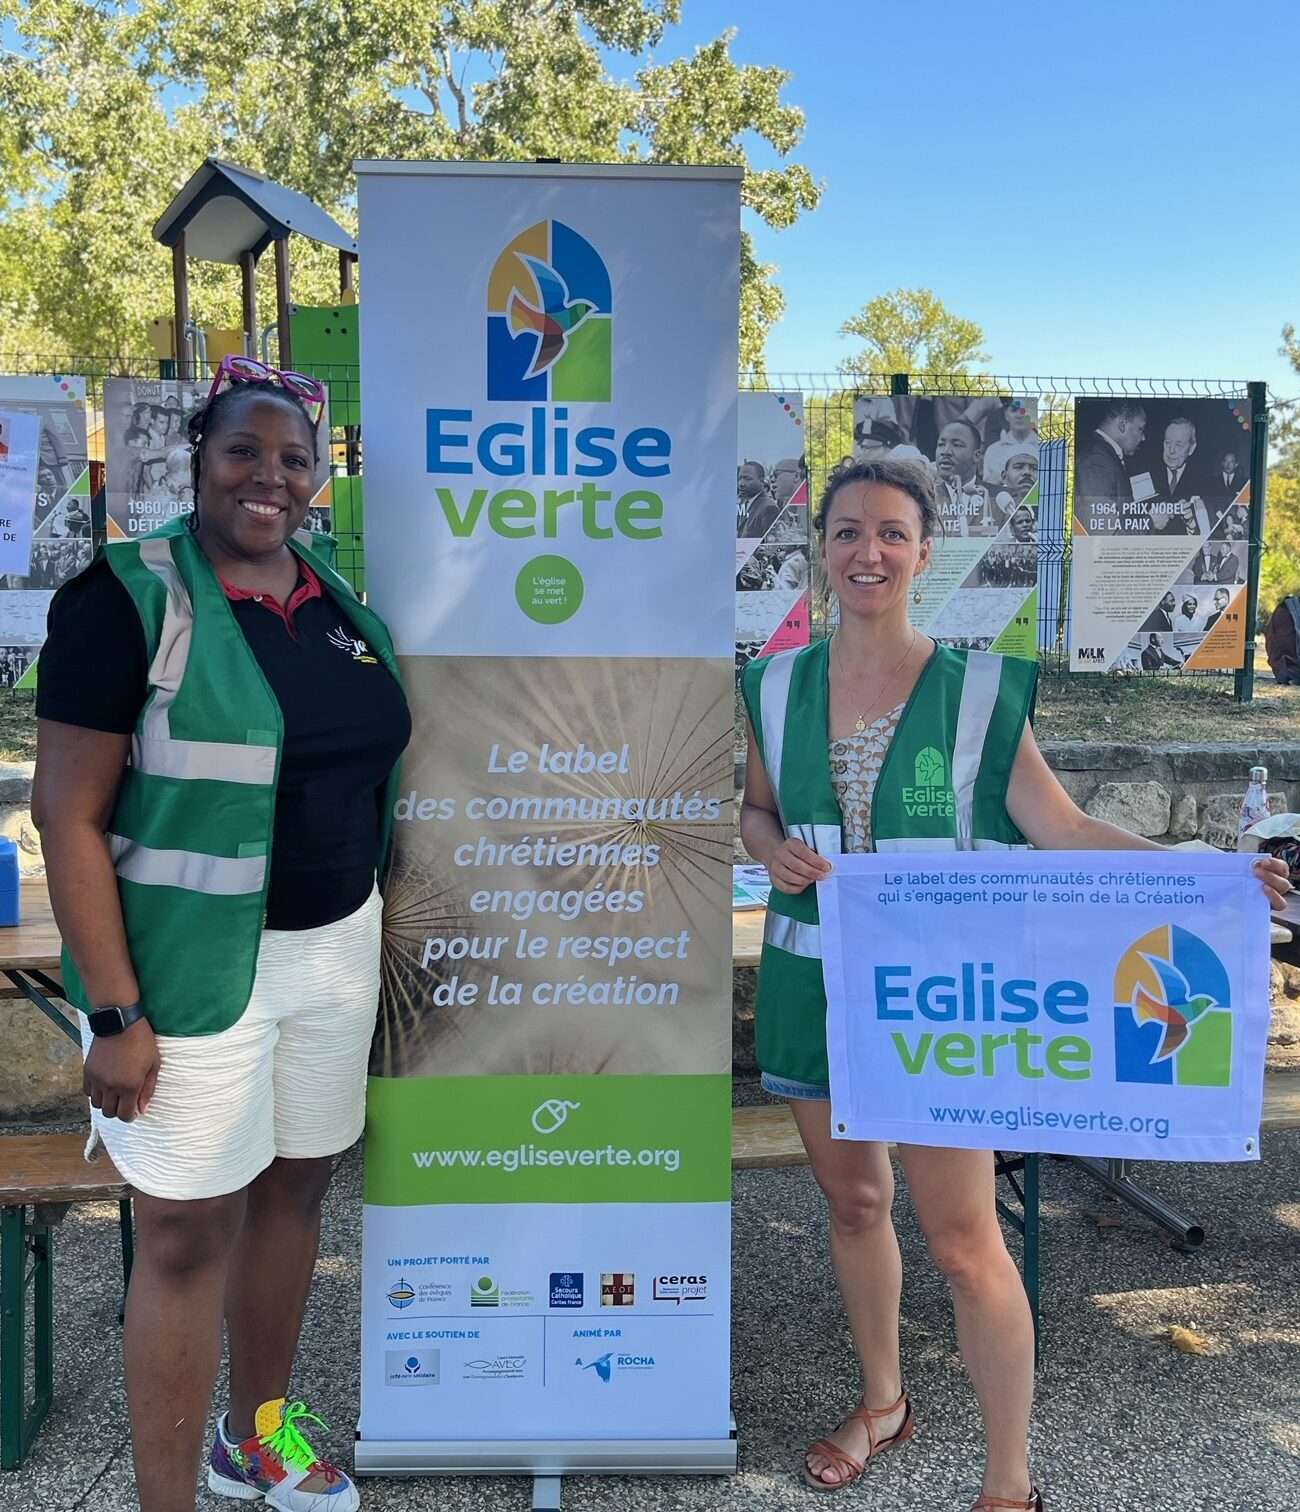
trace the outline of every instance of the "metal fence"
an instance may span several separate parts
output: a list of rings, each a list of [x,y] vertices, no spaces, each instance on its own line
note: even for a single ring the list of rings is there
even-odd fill
[[[1045,672],[1063,674],[1069,670],[1068,636],[1075,441],[1075,400],[1081,398],[1164,399],[1222,399],[1250,405],[1252,414],[1250,446],[1252,487],[1247,580],[1247,667],[1240,672],[1202,671],[1170,673],[1125,672],[1123,676],[1177,676],[1218,679],[1234,676],[1238,698],[1250,698],[1254,678],[1249,649],[1257,615],[1259,557],[1263,549],[1264,481],[1267,454],[1268,404],[1265,386],[1248,381],[1138,378],[1096,378],[970,374],[928,375],[892,374],[756,373],[741,376],[741,388],[802,397],[810,487],[814,500],[820,495],[830,471],[852,450],[854,401],[860,396],[1018,396],[1037,401],[1040,442],[1040,499],[1062,501],[1057,510],[1040,509],[1039,552],[1042,567],[1038,613],[1040,660]],[[814,630],[826,625],[814,615]]]
[[[327,386],[330,396],[329,468],[332,502],[331,530],[338,540],[338,568],[360,592],[364,590],[364,507],[360,488],[361,456],[359,413],[359,371],[355,364],[307,368]],[[104,382],[113,378],[168,379],[177,377],[175,364],[153,355],[127,358],[81,357],[63,354],[0,354],[0,377],[52,376],[84,378],[86,387],[87,437],[91,477],[92,543],[98,549],[106,536],[105,486]]]
[[[1037,401],[1040,441],[1040,495],[1063,499],[1063,509],[1042,513],[1038,546],[1045,569],[1039,605],[1039,653],[1045,672],[1067,671],[1074,448],[1074,400],[1081,398],[1208,398],[1244,402],[1251,408],[1250,469],[1253,480],[1248,548],[1247,647],[1257,618],[1259,556],[1263,548],[1264,480],[1267,456],[1268,402],[1264,384],[1230,380],[1109,378],[968,374],[900,374],[754,373],[740,376],[740,388],[802,397],[808,473],[813,499],[818,497],[832,468],[852,449],[854,400],[859,396],[1019,396]],[[359,369],[354,365],[302,366],[327,385],[330,395],[330,466],[333,501],[332,531],[339,540],[339,567],[360,591],[365,588],[365,538]],[[103,382],[108,377],[175,377],[175,365],[152,356],[127,359],[43,354],[0,355],[0,375],[78,375],[86,380],[92,471],[94,541],[98,546],[105,529],[103,474]],[[1237,697],[1250,698],[1254,683],[1250,655],[1245,669],[1235,674]],[[1232,674],[1210,672],[1174,674],[1216,678]]]

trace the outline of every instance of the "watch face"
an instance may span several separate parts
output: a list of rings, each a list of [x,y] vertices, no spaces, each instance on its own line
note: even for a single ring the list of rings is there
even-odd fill
[[[87,1014],[87,1021],[93,1033],[98,1036],[116,1035],[123,1032],[137,1021],[145,1016],[144,1009],[138,1002],[129,1006],[111,1005]]]

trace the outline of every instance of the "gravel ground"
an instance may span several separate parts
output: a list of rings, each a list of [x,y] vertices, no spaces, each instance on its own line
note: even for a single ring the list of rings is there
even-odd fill
[[[1140,1217],[1114,1204],[1074,1168],[1051,1162],[1044,1169],[1044,1336],[1033,1436],[1034,1464],[1054,1512],[1185,1512],[1189,1509],[1296,1512],[1300,1495],[1300,1131],[1272,1137],[1258,1166],[1144,1166],[1143,1179],[1205,1221],[1210,1238],[1196,1257],[1175,1253]],[[807,1169],[738,1172],[735,1185],[734,1410],[740,1425],[740,1471],[733,1481],[574,1478],[563,1483],[568,1510],[813,1506],[796,1475],[801,1447],[829,1427],[854,1402],[857,1382],[826,1253],[824,1212]],[[9,1512],[124,1511],[135,1506],[121,1384],[115,1207],[75,1209],[57,1235],[57,1377],[55,1405],[23,1472],[0,1478],[0,1504]],[[977,1481],[979,1433],[972,1395],[958,1364],[946,1290],[928,1265],[906,1198],[900,1197],[897,1216],[907,1271],[903,1333],[906,1374],[921,1424],[915,1442],[882,1460],[837,1506],[965,1512]],[[359,1315],[360,1159],[355,1150],[344,1159],[327,1208],[323,1246],[295,1389],[333,1425],[329,1448],[346,1465],[357,1403],[356,1322]],[[521,1479],[373,1480],[362,1485],[366,1507],[390,1512],[429,1508],[507,1512],[530,1507],[529,1483]],[[1163,1333],[1171,1324],[1196,1329],[1209,1343],[1204,1357],[1177,1353]],[[228,1506],[203,1494],[201,1508]]]

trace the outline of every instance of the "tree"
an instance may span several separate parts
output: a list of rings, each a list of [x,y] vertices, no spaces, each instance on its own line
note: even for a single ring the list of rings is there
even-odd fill
[[[804,113],[781,100],[789,75],[776,67],[740,66],[729,55],[730,31],[688,57],[658,64],[648,55],[680,15],[682,0],[310,0],[269,6],[238,0],[0,0],[0,22],[12,22],[21,48],[0,58],[0,317],[10,349],[16,341],[51,352],[139,354],[148,318],[170,311],[170,264],[149,230],[177,188],[210,152],[305,191],[348,226],[356,225],[351,161],[358,157],[717,163],[747,167],[741,202],[771,227],[784,228],[816,205],[821,191],[804,166],[787,160],[802,138]],[[760,366],[766,333],[784,307],[772,267],[758,262],[747,234],[742,251],[741,360]],[[234,269],[196,263],[190,299],[196,320],[238,325],[238,280]],[[335,289],[333,256],[295,246],[294,293],[300,300],[328,302]],[[748,168],[747,143],[756,141],[771,165]],[[634,63],[631,77],[620,77],[609,64],[620,55]]]
[[[862,350],[839,364],[842,374],[859,378],[874,374],[897,373],[931,376],[967,374],[971,365],[988,360],[981,348],[985,333],[977,323],[953,314],[930,289],[900,289],[874,298],[841,325],[839,334],[862,341]]]
[[[1266,616],[1283,597],[1300,590],[1300,468],[1283,466],[1269,469],[1266,498],[1265,547],[1260,566],[1259,606]]]
[[[1265,500],[1265,546],[1260,565],[1259,605],[1265,617],[1282,598],[1300,589],[1300,423],[1295,400],[1278,400],[1273,403],[1270,419],[1270,442],[1279,452],[1268,470]],[[1295,370],[1300,373],[1300,343],[1294,326],[1288,323],[1282,327],[1280,355],[1286,356]]]
[[[977,323],[952,314],[931,290],[900,288],[871,300],[840,326],[840,335],[858,338],[863,348],[838,365],[844,378],[861,381],[887,374],[906,373],[915,377],[953,377],[959,381],[945,387],[963,392],[997,391],[985,375],[969,373],[970,364],[988,360],[981,348],[984,333]],[[810,469],[820,478],[852,449],[854,391],[849,389],[811,398],[805,408],[805,425]]]

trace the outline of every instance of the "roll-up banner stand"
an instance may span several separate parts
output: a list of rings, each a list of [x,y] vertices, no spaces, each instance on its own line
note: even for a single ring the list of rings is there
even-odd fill
[[[355,1467],[362,1473],[731,1473],[737,1458],[729,1408],[731,863],[735,457],[740,172],[731,169],[365,162],[358,165],[363,277],[361,348],[369,596],[393,629],[416,727],[404,769],[386,897],[384,987],[370,1083],[366,1155],[361,1406]]]

